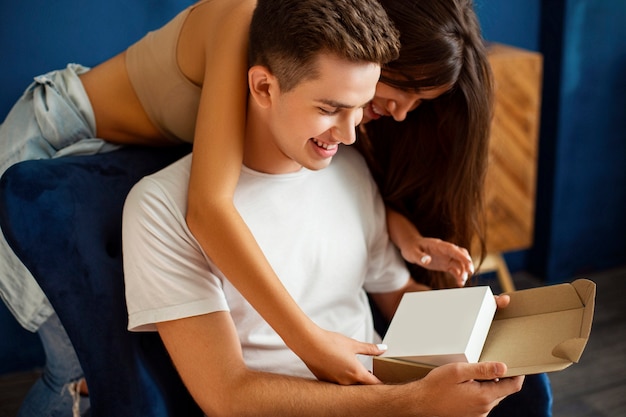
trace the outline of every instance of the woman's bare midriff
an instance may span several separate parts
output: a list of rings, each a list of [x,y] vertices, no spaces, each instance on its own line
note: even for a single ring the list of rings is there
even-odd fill
[[[175,142],[162,135],[149,119],[140,102],[130,82],[127,72],[125,60],[125,52],[124,52],[98,65],[89,71],[80,75],[81,80],[92,105],[95,116],[97,137],[119,144],[134,144],[159,146],[166,145],[171,145]]]

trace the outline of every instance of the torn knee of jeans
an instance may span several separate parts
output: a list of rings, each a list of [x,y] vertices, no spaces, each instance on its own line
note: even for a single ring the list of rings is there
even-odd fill
[[[72,406],[72,417],[80,417],[80,402],[81,396],[85,396],[80,392],[82,387],[86,392],[87,386],[84,378],[80,378],[80,379],[70,382],[64,386],[64,389],[67,389],[72,398],[73,405]]]

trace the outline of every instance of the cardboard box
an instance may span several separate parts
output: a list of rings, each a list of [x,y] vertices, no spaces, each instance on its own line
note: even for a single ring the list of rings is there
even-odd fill
[[[441,365],[452,362],[478,362],[497,307],[489,286],[472,287],[410,293],[404,294],[383,341],[389,348],[381,357],[399,358],[408,361],[432,365]]]
[[[505,376],[523,375],[559,371],[579,361],[588,340],[591,329],[595,302],[596,285],[588,280],[581,279],[570,283],[547,286],[509,293],[511,301],[508,307],[497,312],[492,323],[480,357],[479,362],[498,361],[506,363],[509,368]],[[374,362],[374,374],[385,383],[402,382],[423,377],[435,367],[390,357],[375,357]],[[435,319],[432,313],[428,318]]]

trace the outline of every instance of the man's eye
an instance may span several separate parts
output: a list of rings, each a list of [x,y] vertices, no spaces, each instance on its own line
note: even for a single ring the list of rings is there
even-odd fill
[[[321,113],[325,115],[333,115],[337,114],[338,110],[336,108],[332,109],[328,109],[320,107],[318,108]]]

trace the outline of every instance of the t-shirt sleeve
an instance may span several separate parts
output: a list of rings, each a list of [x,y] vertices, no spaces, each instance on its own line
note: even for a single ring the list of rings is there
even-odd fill
[[[379,234],[373,241],[370,250],[370,261],[367,276],[364,285],[366,291],[372,293],[385,293],[394,291],[403,287],[410,278],[409,272],[398,250],[389,238],[386,232],[386,226],[383,225],[384,233]],[[381,201],[381,206],[383,206],[382,218],[384,219],[384,207]]]
[[[127,307],[129,315],[128,329],[132,331],[147,331],[156,330],[155,323],[205,314],[216,311],[229,311],[222,289],[222,281],[212,272],[210,262],[187,227],[185,219],[189,163],[179,162],[165,170],[141,180],[130,192],[125,203],[123,218],[123,252]]]
[[[365,291],[373,293],[383,293],[395,291],[403,287],[410,278],[408,269],[398,249],[389,238],[386,222],[386,209],[377,187],[370,175],[369,170],[362,176],[368,180],[364,187],[369,190],[366,198],[371,200],[360,207],[370,207],[367,236],[369,257],[368,272],[364,284]]]

